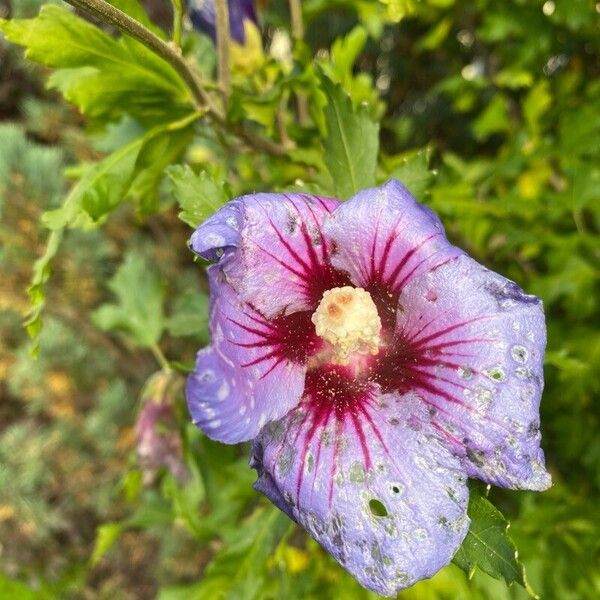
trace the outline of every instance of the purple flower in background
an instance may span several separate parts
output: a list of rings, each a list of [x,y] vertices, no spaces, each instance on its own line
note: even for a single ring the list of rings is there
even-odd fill
[[[232,38],[240,44],[245,44],[245,30],[244,21],[248,20],[256,24],[257,18],[253,0],[228,0],[230,34]],[[206,34],[216,43],[216,25],[215,4],[214,0],[189,0],[188,7],[188,14],[195,29]]]
[[[551,484],[540,445],[539,419],[545,327],[541,302],[509,280],[484,268],[447,240],[439,218],[413,198],[399,182],[392,180],[382,187],[363,190],[347,202],[301,194],[256,194],[234,199],[199,227],[190,240],[194,252],[217,263],[209,267],[212,345],[200,351],[186,390],[189,410],[196,425],[210,437],[230,444],[254,438],[252,463],[259,475],[255,486],[321,543],[362,585],[386,596],[434,574],[451,560],[467,532],[468,476],[506,488],[544,490]]]

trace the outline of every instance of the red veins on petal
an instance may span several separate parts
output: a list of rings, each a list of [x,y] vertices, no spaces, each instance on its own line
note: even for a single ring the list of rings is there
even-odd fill
[[[446,256],[435,262],[435,256],[439,253],[436,249],[428,250],[428,246],[443,234],[439,232],[433,233],[423,239],[408,250],[399,258],[394,258],[395,262],[390,271],[390,262],[393,255],[394,245],[401,233],[402,221],[402,215],[398,218],[388,234],[380,254],[378,257],[379,228],[381,215],[379,213],[371,245],[370,258],[367,264],[361,269],[364,281],[368,282],[363,286],[371,295],[378,308],[383,327],[388,330],[393,328],[396,320],[396,310],[402,289],[416,276],[422,272],[424,267],[429,271],[433,271],[454,258]]]
[[[251,326],[229,318],[230,323],[241,329],[249,341],[240,342],[233,340],[229,340],[232,344],[241,348],[252,349],[259,349],[258,356],[242,364],[242,368],[258,365],[264,365],[267,369],[261,374],[261,379],[269,375],[273,369],[284,361],[288,361],[298,364],[305,364],[309,357],[318,352],[323,347],[323,341],[316,335],[311,319],[312,311],[302,311],[268,321],[258,312],[247,305],[245,314],[252,322]]]
[[[319,215],[314,211],[309,200],[304,207],[310,214],[310,219],[308,223],[292,196],[284,195],[290,206],[291,212],[289,221],[287,226],[289,231],[283,232],[269,215],[265,213],[265,220],[275,235],[281,246],[283,252],[282,256],[277,256],[268,249],[258,246],[257,242],[253,240],[260,250],[286,269],[299,280],[299,284],[307,300],[316,307],[324,292],[329,289],[352,284],[347,275],[336,269],[330,263],[330,258],[333,250],[331,242],[324,236]],[[316,197],[315,201],[330,214],[331,210],[323,199]],[[299,230],[301,240],[291,241],[290,235]]]
[[[331,442],[334,448],[333,459],[330,465],[329,492],[329,501],[332,497],[334,479],[342,434],[356,435],[359,441],[366,470],[371,467],[369,449],[361,415],[373,398],[374,385],[365,380],[356,380],[348,368],[338,365],[324,365],[308,372],[305,385],[305,391],[300,407],[304,412],[293,445],[301,444],[301,464],[304,465],[311,444],[316,441],[317,452],[315,457],[314,476],[318,473],[323,440],[320,436],[326,427],[331,426],[332,436]],[[297,488],[297,502],[299,499],[304,477],[304,467],[298,471]]]

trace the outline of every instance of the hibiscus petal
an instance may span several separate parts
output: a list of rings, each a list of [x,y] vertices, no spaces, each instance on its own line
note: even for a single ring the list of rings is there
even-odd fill
[[[299,523],[346,569],[366,587],[388,597],[421,579],[432,575],[449,562],[466,534],[469,522],[466,513],[468,494],[464,470],[431,426],[426,408],[414,395],[389,394],[377,397],[377,386],[357,390],[351,380],[346,390],[339,389],[332,371],[324,374],[321,383],[330,382],[330,388],[315,392],[307,378],[307,391],[300,405],[282,419],[265,427],[255,441],[253,464],[258,468],[259,478],[256,486],[279,506],[285,501],[285,510]]]
[[[240,236],[239,231],[242,225],[242,217],[243,203],[238,199],[229,202],[213,215],[206,220],[195,230],[190,239],[189,244],[192,250],[203,258],[213,261],[223,258],[226,252],[230,253],[236,249],[239,244]]]
[[[278,509],[287,514],[289,518],[296,521],[291,507],[286,501],[273,479],[268,472],[264,470],[263,465],[259,457],[253,454],[250,459],[249,464],[250,467],[256,469],[258,475],[258,479],[253,486],[255,490],[265,495]]]
[[[407,189],[397,180],[391,180],[383,186],[364,190],[339,207],[325,223],[323,227],[326,236],[336,244],[336,252],[332,259],[333,266],[349,273],[354,284],[368,290],[378,306],[383,323],[393,326],[397,301],[403,287],[422,273],[463,253],[447,241],[442,224],[432,211],[416,201]]]
[[[219,266],[215,265],[208,269],[211,289],[211,318],[212,346],[198,352],[195,370],[187,379],[186,394],[189,410],[195,424],[211,438],[228,443],[235,443],[253,438],[267,422],[281,417],[298,403],[303,391],[306,356],[311,350],[311,343],[319,344],[316,334],[306,333],[307,322],[310,323],[310,314],[298,313],[269,322],[260,313],[244,302],[224,279]]]
[[[541,301],[534,296],[527,295],[513,282],[486,269],[466,255],[429,271],[406,285],[400,298],[395,349],[386,355],[387,365],[381,364],[379,381],[384,388],[411,389],[418,393],[436,415],[434,421],[453,449],[461,455],[468,475],[502,487],[542,490],[550,486],[550,477],[544,466],[544,456],[540,446],[539,407],[543,386],[543,359],[546,340],[544,316]]]
[[[337,200],[297,194],[257,194],[241,197],[229,203],[197,228],[190,241],[193,250],[205,258],[212,259],[218,258],[229,282],[244,299],[270,318],[282,313],[289,314],[297,311],[314,309],[325,290],[346,284],[347,278],[330,267],[331,245],[322,232],[323,221],[338,205]],[[275,290],[269,294],[264,290]]]

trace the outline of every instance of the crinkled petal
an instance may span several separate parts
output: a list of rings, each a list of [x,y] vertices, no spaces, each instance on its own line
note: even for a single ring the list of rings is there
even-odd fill
[[[539,407],[543,386],[543,362],[546,334],[542,302],[534,296],[527,295],[513,282],[486,269],[466,255],[421,275],[405,286],[400,299],[395,349],[387,353],[387,366],[381,362],[379,380],[384,388],[411,389],[419,394],[435,415],[434,423],[452,448],[461,455],[469,476],[503,487],[542,490],[550,486],[550,477],[545,468],[539,428]]]
[[[350,399],[341,398],[339,394],[352,393],[338,388],[333,373],[327,373],[322,382],[329,380],[332,386],[311,396],[311,385],[307,379],[307,392],[300,405],[282,419],[265,427],[255,441],[253,464],[258,467],[259,477],[256,487],[280,506],[282,499],[287,506],[283,508],[314,537],[337,561],[366,587],[388,597],[422,579],[431,576],[450,561],[468,531],[466,475],[459,461],[440,440],[438,433],[431,427],[426,407],[413,395],[388,394],[378,397],[376,386],[358,392]]]
[[[253,438],[267,422],[281,417],[298,403],[303,391],[306,355],[310,351],[311,335],[306,333],[306,321],[311,315],[300,313],[269,322],[260,313],[244,302],[224,279],[219,266],[209,267],[209,278],[211,289],[211,320],[212,346],[199,351],[194,372],[187,379],[186,393],[189,410],[195,424],[213,439],[229,443],[235,443]]]
[[[348,272],[354,284],[368,290],[378,305],[383,323],[393,326],[397,301],[404,286],[424,272],[449,261],[464,253],[447,241],[442,224],[432,211],[416,201],[407,189],[397,180],[391,180],[383,186],[363,190],[338,208],[324,224],[324,234],[335,243],[336,250],[331,263],[338,269]]]
[[[337,200],[297,194],[255,194],[233,200],[197,228],[190,241],[193,250],[205,258],[211,259],[220,258],[219,262],[229,282],[246,302],[250,303],[269,318],[285,313],[314,309],[326,289],[347,284],[347,278],[330,266],[332,248],[322,231],[323,220],[338,206]]]
[[[286,501],[270,474],[264,470],[261,458],[252,453],[249,463],[249,466],[257,471],[258,478],[253,487],[257,491],[265,495],[278,509],[287,514],[289,518],[295,521],[295,517],[293,513],[292,508]]]
[[[240,236],[239,232],[242,226],[242,217],[243,203],[239,200],[234,200],[229,202],[200,225],[191,236],[189,244],[192,250],[203,258],[213,261],[218,260],[225,261],[226,257],[235,252],[240,242]]]

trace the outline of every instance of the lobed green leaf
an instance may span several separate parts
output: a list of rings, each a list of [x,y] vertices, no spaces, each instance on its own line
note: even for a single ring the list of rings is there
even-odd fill
[[[102,330],[116,330],[127,334],[135,344],[145,347],[151,347],[157,344],[162,334],[164,327],[164,318],[163,309],[165,290],[162,282],[157,273],[150,268],[146,260],[137,253],[129,253],[107,286],[116,296],[117,302],[113,304],[104,304],[92,314],[92,322]]]
[[[179,218],[192,227],[196,227],[203,221],[210,216],[229,200],[227,189],[224,183],[218,183],[205,171],[197,174],[187,165],[176,165],[167,170],[170,181],[172,195],[181,208]]]

